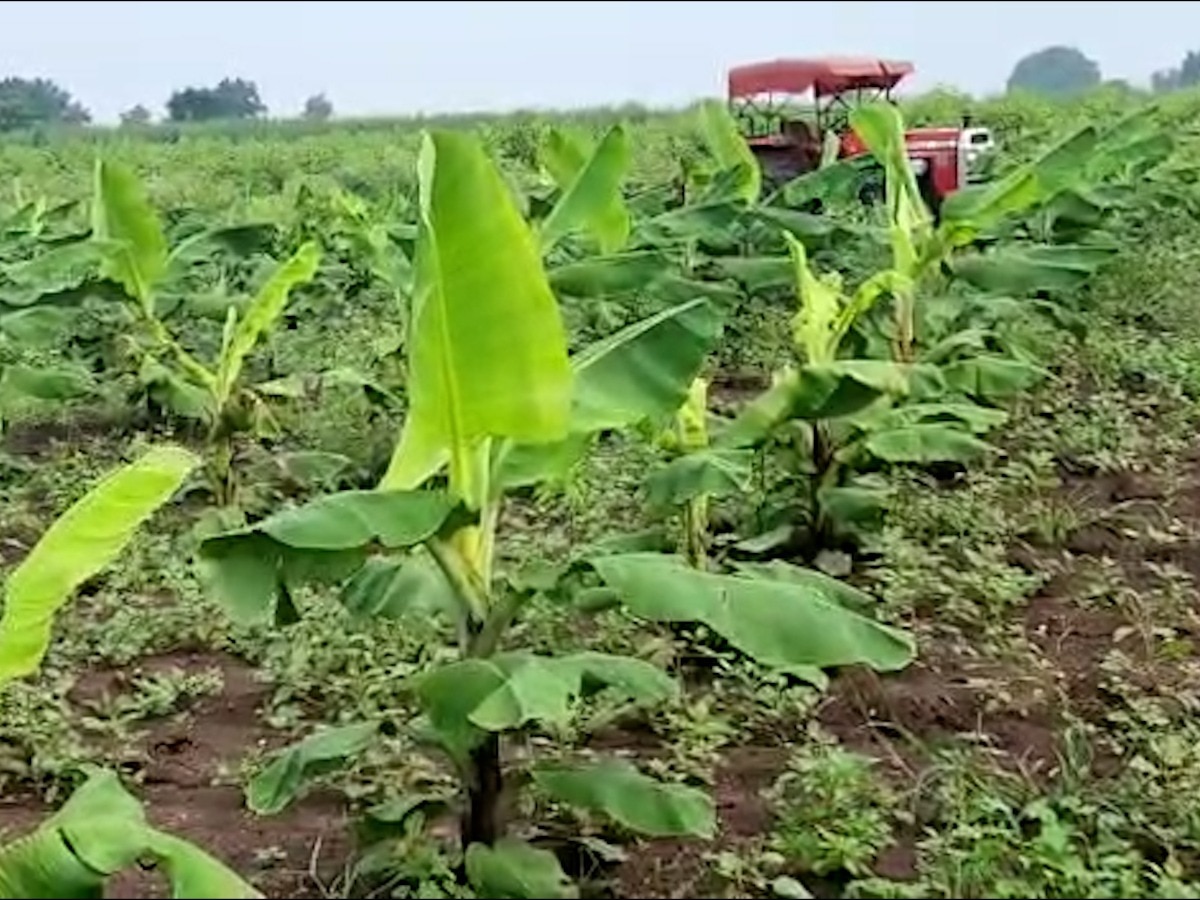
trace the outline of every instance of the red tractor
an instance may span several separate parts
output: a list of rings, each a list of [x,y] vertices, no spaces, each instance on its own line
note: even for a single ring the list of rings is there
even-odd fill
[[[769,181],[780,183],[818,168],[823,157],[854,158],[869,152],[848,124],[849,111],[855,104],[880,99],[892,101],[892,89],[915,69],[911,63],[876,59],[839,57],[807,60],[776,60],[731,68],[728,75],[729,104]],[[973,180],[978,162],[994,147],[989,129],[968,127],[966,121],[961,127],[915,128],[906,132],[908,155],[926,203],[936,210],[947,195]],[[796,99],[812,91],[812,111],[807,115],[798,114]]]

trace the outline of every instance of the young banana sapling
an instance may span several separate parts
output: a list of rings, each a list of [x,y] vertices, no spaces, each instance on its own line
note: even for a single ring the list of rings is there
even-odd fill
[[[460,835],[466,876],[478,890],[513,896],[563,896],[569,889],[553,854],[507,836],[498,801],[506,777],[503,738],[533,727],[556,728],[570,723],[590,693],[601,688],[640,705],[655,705],[679,691],[673,678],[644,660],[581,649],[549,656],[509,645],[532,590],[519,574],[495,566],[501,508],[510,490],[556,477],[583,454],[599,432],[669,420],[683,404],[721,330],[721,312],[702,298],[684,301],[569,356],[561,315],[541,258],[544,241],[520,216],[499,174],[473,138],[436,131],[424,137],[419,163],[420,209],[409,339],[410,407],[388,472],[377,490],[333,494],[202,543],[200,561],[206,582],[232,614],[248,621],[295,621],[295,589],[313,581],[340,586],[343,602],[393,615],[432,605],[446,618],[457,648],[456,658],[414,677],[408,685],[423,715],[418,724],[435,738],[460,773]],[[673,555],[632,553],[590,557],[575,561],[633,613],[647,621],[701,621],[755,659],[820,681],[820,667],[863,662],[881,669],[903,667],[913,655],[910,639],[846,608],[826,584],[795,578],[700,572]],[[650,778],[625,761],[579,762],[565,756],[533,763],[528,773],[539,789],[562,802],[606,816],[622,827],[650,835],[711,836],[716,826],[713,802],[697,788]],[[300,786],[303,741],[264,770],[250,796],[260,809],[278,810]],[[580,210],[611,210],[611,195],[599,190]]]
[[[86,780],[59,810],[26,835],[0,847],[0,898],[102,897],[108,879],[150,858],[166,875],[177,898],[246,898],[263,896],[201,848],[151,826],[139,802],[124,789],[115,773],[85,766]],[[59,517],[6,580],[0,630],[0,685],[36,672],[49,646],[54,616],[77,588],[110,564],[151,514],[168,501],[201,460],[179,447],[157,447],[109,475]]]
[[[174,410],[199,419],[205,425],[208,448],[205,468],[214,497],[222,507],[236,503],[235,436],[241,432],[258,430],[268,415],[264,396],[243,381],[243,368],[248,355],[282,315],[292,290],[313,278],[320,260],[316,244],[306,243],[274,271],[239,316],[236,306],[228,306],[218,355],[211,363],[202,363],[172,334],[157,310],[158,293],[177,261],[187,257],[193,238],[169,249],[160,221],[134,174],[115,164],[101,160],[96,165],[92,242],[99,256],[101,275],[120,285],[129,315],[135,325],[134,344],[141,357],[142,378],[157,385]]]

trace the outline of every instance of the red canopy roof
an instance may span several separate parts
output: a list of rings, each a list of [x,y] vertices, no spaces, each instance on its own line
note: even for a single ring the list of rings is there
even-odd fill
[[[812,88],[817,95],[834,94],[857,88],[889,89],[915,70],[911,63],[870,58],[831,57],[822,59],[802,60],[777,60],[746,65],[730,69],[728,76],[729,94],[731,98],[764,93],[785,93],[802,94]]]

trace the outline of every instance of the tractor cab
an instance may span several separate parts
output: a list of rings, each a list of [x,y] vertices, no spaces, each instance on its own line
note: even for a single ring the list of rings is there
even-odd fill
[[[858,104],[882,100],[893,102],[892,90],[915,69],[909,62],[864,58],[835,57],[809,60],[783,59],[735,67],[728,72],[728,98],[732,112],[769,180],[778,184],[820,167],[823,160],[854,158],[868,152],[849,125],[849,112]],[[936,210],[945,196],[968,183],[979,161],[992,145],[990,130],[963,126],[912,129],[905,133],[908,154],[926,201]]]

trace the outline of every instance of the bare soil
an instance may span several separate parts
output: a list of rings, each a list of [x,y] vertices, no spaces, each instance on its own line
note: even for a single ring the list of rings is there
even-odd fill
[[[940,638],[922,642],[919,661],[903,672],[884,676],[858,669],[839,672],[817,713],[818,723],[849,748],[873,756],[896,784],[912,787],[927,769],[932,749],[955,740],[989,748],[998,762],[1037,779],[1051,779],[1061,764],[1064,716],[1099,721],[1107,709],[1099,665],[1114,646],[1138,659],[1143,646],[1125,610],[1090,604],[1080,597],[1079,565],[1088,560],[1114,560],[1134,585],[1153,578],[1147,564],[1171,562],[1200,578],[1200,460],[1171,491],[1145,475],[1070,477],[1063,494],[1095,514],[1059,548],[1013,547],[1013,555],[1022,565],[1056,573],[1016,616],[1013,625],[1027,642],[1033,659],[995,660],[962,639]],[[225,682],[219,694],[202,697],[175,715],[145,722],[121,752],[123,768],[133,776],[153,822],[208,849],[272,897],[320,897],[353,857],[349,814],[339,797],[319,794],[306,797],[280,816],[263,818],[247,811],[235,776],[248,751],[278,747],[292,737],[267,727],[261,715],[270,691],[246,662],[228,654],[204,650],[181,651],[141,660],[133,667],[87,671],[76,682],[69,699],[83,711],[124,689],[135,675],[179,669],[189,673],[217,669]],[[721,830],[714,842],[662,840],[634,842],[627,847],[627,859],[612,872],[614,896],[674,898],[712,896],[725,889],[713,880],[707,853],[753,845],[769,833],[771,816],[761,792],[784,770],[790,752],[782,735],[763,735],[752,744],[728,749],[714,772],[714,790]],[[876,874],[901,880],[915,876],[917,823],[876,860]],[[653,734],[635,726],[593,736],[591,746],[648,757],[662,751]],[[48,810],[36,796],[0,798],[0,828],[11,834],[33,826]],[[109,895],[135,898],[166,897],[166,884],[151,873],[132,873],[112,883]],[[814,880],[808,885],[818,896],[837,894],[836,872],[831,879]],[[1174,516],[1186,526],[1183,533],[1166,534],[1164,520]],[[32,435],[17,440],[36,453]],[[1155,670],[1152,676],[1167,684],[1171,674]]]
[[[199,698],[190,708],[171,716],[148,722],[123,751],[122,768],[140,784],[136,789],[153,824],[196,843],[235,870],[270,897],[324,897],[323,887],[339,875],[350,855],[349,819],[344,801],[337,795],[310,794],[276,817],[259,817],[246,809],[241,789],[232,778],[249,748],[271,748],[287,743],[288,736],[264,726],[259,712],[271,689],[255,678],[255,669],[232,655],[209,651],[184,651],[141,659],[134,667],[88,671],[77,680],[68,698],[84,710],[125,688],[134,676],[178,669],[191,674],[219,669],[225,685],[219,694]],[[157,898],[170,896],[166,881],[151,871],[133,871],[110,881],[107,896],[127,898]],[[29,796],[0,804],[0,824],[15,833],[32,827],[49,812],[38,797]]]
[[[128,421],[93,413],[72,416],[69,420],[19,421],[10,425],[5,433],[2,449],[15,456],[38,460],[44,460],[54,455],[62,447],[85,447],[93,443],[107,443],[123,434],[128,427]]]
[[[1196,455],[1180,483],[1168,487],[1161,477],[1144,473],[1067,475],[1061,497],[1083,512],[1086,524],[1070,535],[1061,548],[1038,548],[1022,542],[1011,549],[1012,561],[1030,570],[1057,572],[1018,614],[1015,624],[1030,646],[1032,658],[1003,661],[987,657],[967,641],[944,637],[921,643],[918,662],[901,672],[881,675],[862,668],[839,672],[817,714],[818,722],[845,747],[875,758],[891,782],[910,789],[927,774],[932,750],[954,741],[987,747],[998,764],[1044,783],[1061,770],[1066,716],[1100,722],[1112,702],[1102,689],[1101,663],[1115,647],[1146,666],[1145,679],[1169,686],[1173,674],[1149,658],[1127,611],[1086,603],[1078,570],[1081,563],[1098,560],[1116,562],[1129,584],[1142,587],[1154,582],[1153,565],[1170,562],[1200,580],[1200,454]],[[620,896],[676,898],[716,895],[704,853],[748,842],[768,833],[771,818],[760,793],[787,765],[786,747],[741,747],[731,751],[718,771],[716,790],[722,827],[721,837],[709,847],[692,842],[657,842],[634,849],[619,873]],[[875,875],[910,881],[916,874],[918,823],[898,829],[895,842],[875,861]],[[814,896],[838,896],[846,878],[843,872],[804,881]],[[1093,770],[1098,777],[1108,776],[1119,762],[1093,747]],[[1173,517],[1184,525],[1183,533],[1167,528]]]

